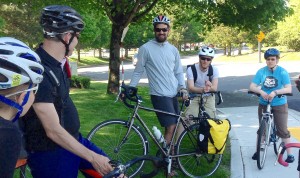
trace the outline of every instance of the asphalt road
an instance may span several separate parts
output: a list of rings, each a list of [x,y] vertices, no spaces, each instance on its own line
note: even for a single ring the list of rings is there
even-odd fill
[[[219,69],[220,76],[218,89],[222,92],[224,102],[216,107],[232,107],[251,106],[255,106],[258,102],[258,97],[247,94],[248,89],[252,79],[256,72],[259,68],[265,66],[265,63],[252,62],[246,63],[226,63],[218,62],[218,58],[214,58],[213,64]],[[292,81],[293,91],[293,96],[288,97],[289,108],[294,109],[300,112],[300,94],[295,86],[294,81],[298,76],[300,72],[300,62],[288,62],[280,61],[279,65],[287,69],[288,70]],[[90,77],[93,80],[104,82],[107,82],[108,76],[108,66],[102,66],[96,67],[82,68],[78,69],[78,74],[81,75]],[[134,67],[130,62],[124,62],[124,75],[125,83],[129,83]],[[182,64],[186,70],[186,65],[191,64],[198,62],[198,56],[187,56],[182,58]],[[140,85],[147,85],[148,81],[145,72],[140,81]],[[123,77],[121,74],[121,80]]]

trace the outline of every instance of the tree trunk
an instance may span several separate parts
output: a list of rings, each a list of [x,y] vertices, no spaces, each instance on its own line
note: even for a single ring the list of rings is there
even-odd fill
[[[231,44],[229,44],[228,49],[229,47],[228,56],[231,56],[232,48]]]
[[[80,62],[81,57],[80,54],[80,50],[81,52],[80,48],[77,48],[77,53],[78,55],[77,62]]]
[[[128,50],[129,52],[128,48],[125,48],[125,58],[124,59],[128,58]]]
[[[100,59],[102,56],[102,49],[100,48],[97,50],[99,51],[99,55],[98,58]]]
[[[96,55],[96,49],[94,49],[93,52],[93,57],[97,56]]]
[[[110,43],[110,51],[109,72],[109,76],[107,89],[107,93],[110,94],[117,94],[119,90],[120,70],[120,46],[119,42],[121,41],[122,33],[124,29],[124,27],[122,27],[116,24],[113,24],[112,27],[112,31]]]
[[[225,44],[224,46],[224,52],[223,53],[225,57],[226,55],[227,48]]]
[[[243,47],[242,43],[239,44],[238,55],[242,55],[242,47]]]

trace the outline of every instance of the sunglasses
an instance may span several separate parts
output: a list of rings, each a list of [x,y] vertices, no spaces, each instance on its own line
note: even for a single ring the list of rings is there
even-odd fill
[[[269,60],[274,61],[277,59],[275,58],[267,58],[266,61],[271,61]]]
[[[157,32],[164,31],[162,32],[167,32],[168,30],[168,28],[154,28],[154,31]]]
[[[204,61],[204,60],[208,61],[212,61],[212,59],[211,58],[201,57],[199,58]]]

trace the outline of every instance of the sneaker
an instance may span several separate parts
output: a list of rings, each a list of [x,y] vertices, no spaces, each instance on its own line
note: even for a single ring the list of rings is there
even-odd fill
[[[257,153],[255,152],[252,157],[252,160],[257,160]]]
[[[285,161],[288,163],[293,163],[295,159],[293,155],[288,155],[287,159]]]

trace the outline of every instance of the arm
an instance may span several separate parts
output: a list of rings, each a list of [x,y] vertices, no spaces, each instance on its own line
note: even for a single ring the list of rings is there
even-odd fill
[[[139,50],[139,51],[137,55],[137,60],[138,58],[136,65],[136,66],[132,75],[131,80],[129,86],[131,86],[136,87],[139,82],[139,81],[141,77],[144,72],[145,60],[145,51],[146,51],[142,46]]]
[[[96,170],[97,171],[102,174],[107,174],[110,170],[111,172],[112,168],[108,163],[109,159],[108,158],[98,154],[88,149],[81,144],[62,127],[59,122],[59,117],[57,113],[53,103],[34,103],[33,107],[44,128],[46,133],[49,138],[62,147],[66,149],[84,159],[90,162]]]
[[[176,48],[176,55],[175,59],[176,57],[175,62],[176,60],[175,68],[174,73],[175,71],[175,76],[178,82],[178,89],[182,88],[186,88],[186,84],[185,83],[183,71],[180,57],[178,50]]]

